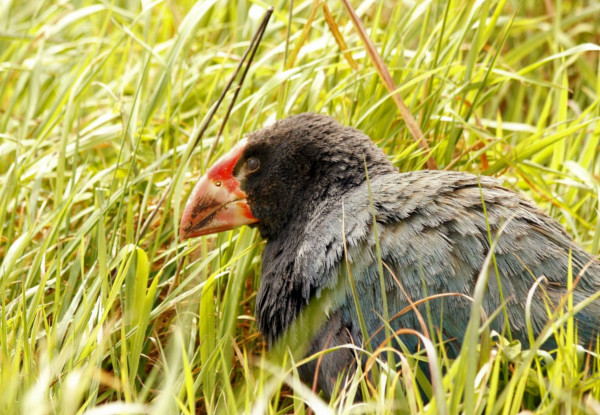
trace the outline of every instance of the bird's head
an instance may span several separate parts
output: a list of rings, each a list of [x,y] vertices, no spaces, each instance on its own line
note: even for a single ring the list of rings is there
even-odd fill
[[[243,225],[256,225],[263,237],[274,238],[294,220],[301,220],[308,217],[316,206],[327,198],[341,198],[346,191],[362,184],[366,180],[365,159],[370,178],[396,170],[382,151],[373,144],[369,137],[356,129],[342,126],[332,118],[322,115],[306,113],[281,120],[270,126],[250,134],[212,165],[196,184],[185,207],[180,227],[180,235],[182,239],[224,231]]]

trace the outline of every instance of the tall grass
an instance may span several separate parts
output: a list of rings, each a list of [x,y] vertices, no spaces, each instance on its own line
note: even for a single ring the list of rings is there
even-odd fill
[[[343,391],[328,403],[299,381],[290,363],[298,357],[282,352],[277,362],[266,350],[254,324],[253,304],[260,277],[261,240],[248,228],[186,242],[179,241],[177,231],[182,206],[214,140],[225,111],[219,110],[199,145],[193,146],[194,137],[255,31],[268,4],[260,1],[19,1],[0,1],[0,413],[191,413],[236,412],[273,413],[394,412],[511,414],[527,409],[543,413],[600,413],[599,360],[573,346],[573,322],[560,332],[558,352],[526,351],[500,337],[493,348],[472,331],[468,346],[472,353],[451,361],[437,348],[443,371],[438,373],[442,389],[436,399],[424,378],[423,399],[412,378],[422,377],[410,355],[396,358],[405,370],[399,373],[372,357],[380,370],[377,379],[355,378],[351,387],[366,392],[365,403],[356,403]],[[329,12],[348,49],[343,51],[319,1],[273,2],[275,11],[213,159],[227,151],[242,135],[282,116],[308,111],[327,113],[368,133],[403,172],[424,167],[430,157],[438,167],[501,176],[507,185],[527,194],[567,228],[586,249],[597,255],[600,241],[599,196],[600,3],[587,1],[369,1],[352,3],[398,88],[388,91],[341,2],[327,2]],[[417,145],[390,94],[398,93],[416,119],[430,149]],[[146,217],[159,209],[146,235],[139,234]],[[163,205],[157,202],[173,182]],[[187,258],[177,274],[180,258]]]

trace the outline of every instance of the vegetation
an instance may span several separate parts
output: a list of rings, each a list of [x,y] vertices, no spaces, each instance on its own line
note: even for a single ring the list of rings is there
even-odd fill
[[[349,391],[341,391],[328,403],[297,380],[292,353],[268,353],[254,323],[253,304],[260,278],[261,239],[250,227],[181,243],[176,230],[187,194],[202,171],[227,109],[220,107],[197,147],[194,139],[258,27],[268,5],[260,1],[131,1],[127,0],[19,1],[0,1],[0,412],[5,413],[267,413],[441,413],[512,414],[527,410],[542,413],[600,413],[600,371],[597,355],[576,347],[573,320],[569,313],[557,317],[568,323],[551,333],[560,344],[554,353],[521,350],[520,345],[481,329],[476,312],[462,353],[455,361],[446,358],[441,348],[427,342],[431,359],[443,369],[432,373],[433,390],[411,356],[401,357],[399,371],[373,359],[373,377],[356,377]],[[245,134],[277,118],[306,111],[327,113],[368,133],[403,172],[426,166],[500,176],[507,186],[523,192],[563,224],[593,255],[599,253],[600,125],[600,2],[580,0],[351,1],[429,147],[418,146],[342,2],[297,1],[273,4],[274,12],[211,160],[215,160]],[[351,400],[356,387],[365,391],[365,402]]]

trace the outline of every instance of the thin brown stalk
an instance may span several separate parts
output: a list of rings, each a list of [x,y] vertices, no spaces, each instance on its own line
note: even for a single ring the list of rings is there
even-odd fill
[[[382,261],[383,264],[393,278],[396,283],[409,303],[410,307],[413,309],[421,327],[422,331],[426,338],[430,340],[430,336],[426,325],[422,316],[420,312],[406,291],[393,271],[388,265],[388,264]]]
[[[325,19],[341,51],[348,62],[348,63],[353,70],[357,70],[358,66],[356,62],[353,58],[351,53],[348,51],[348,47],[342,35],[339,30],[338,26],[335,21],[326,3],[322,3]]]
[[[309,16],[300,36],[296,43],[296,45],[294,49],[290,55],[288,60],[286,64],[286,69],[291,69],[294,65],[300,50],[308,37],[314,19],[316,15],[316,12],[320,4],[320,0],[314,0],[310,15]]]
[[[361,21],[350,4],[348,0],[341,0],[366,48],[367,52],[371,59],[377,72],[382,80],[386,88],[390,93],[393,100],[406,124],[408,129],[420,148],[430,154],[430,148],[421,131],[415,119],[397,91],[397,88],[390,73],[377,49],[367,33]],[[426,162],[427,169],[437,169],[437,165],[431,156]]]

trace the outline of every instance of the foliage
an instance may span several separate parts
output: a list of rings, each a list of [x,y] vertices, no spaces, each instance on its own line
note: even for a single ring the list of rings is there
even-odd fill
[[[0,411],[4,413],[188,413],[239,412],[270,413],[395,412],[509,414],[524,411],[574,413],[600,412],[599,360],[574,345],[573,318],[565,314],[566,326],[556,332],[560,347],[553,353],[523,349],[499,336],[479,335],[474,321],[465,352],[452,362],[435,347],[443,371],[431,374],[443,398],[434,397],[413,356],[400,357],[401,371],[389,370],[383,362],[374,360],[376,378],[355,378],[350,391],[341,391],[329,404],[296,379],[289,353],[267,354],[253,320],[253,301],[259,283],[261,240],[248,228],[186,242],[179,241],[177,231],[182,206],[217,135],[225,110],[220,108],[199,145],[193,145],[199,127],[244,52],[268,5],[260,1],[131,1],[127,0],[0,1]],[[600,123],[600,3],[582,0],[560,1],[457,0],[352,2],[430,148],[431,153],[416,144],[341,2],[328,2],[328,9],[349,50],[340,49],[320,1],[274,2],[274,13],[212,160],[227,151],[242,135],[284,115],[309,111],[326,113],[369,134],[402,171],[422,168],[431,156],[438,167],[501,176],[507,185],[526,193],[567,228],[585,248],[596,255],[599,250],[598,191]],[[368,397],[362,404],[352,401],[353,388],[362,388]],[[147,234],[139,233],[146,219],[158,208]],[[157,203],[169,189],[164,205]]]

